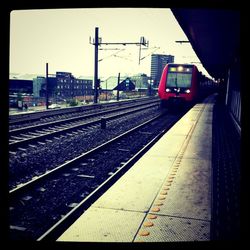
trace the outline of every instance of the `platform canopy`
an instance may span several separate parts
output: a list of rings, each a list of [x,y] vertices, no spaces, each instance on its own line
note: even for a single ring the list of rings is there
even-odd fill
[[[230,66],[237,60],[239,60],[240,42],[240,11],[233,9],[224,9],[220,8],[216,9],[212,8],[191,9],[191,8],[184,9],[180,8],[171,8],[172,12],[182,28],[197,55],[204,67],[210,75],[216,79],[223,78],[227,73]]]

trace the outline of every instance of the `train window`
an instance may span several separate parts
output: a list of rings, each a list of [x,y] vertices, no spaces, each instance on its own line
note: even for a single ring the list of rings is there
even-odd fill
[[[167,76],[167,87],[174,87],[189,88],[191,85],[192,74],[186,73],[171,73],[169,72]]]

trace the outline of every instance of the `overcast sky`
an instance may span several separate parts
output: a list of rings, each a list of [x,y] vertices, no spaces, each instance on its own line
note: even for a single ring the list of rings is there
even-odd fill
[[[151,54],[154,53],[175,55],[175,63],[181,63],[200,62],[190,44],[185,43],[181,44],[174,42],[177,40],[187,40],[187,38],[173,15],[170,9],[144,8],[87,8],[83,9],[24,10],[12,11],[10,23],[10,73],[45,74],[45,66],[47,61],[49,64],[49,73],[54,74],[58,71],[63,71],[70,72],[75,76],[94,76],[94,45],[89,43],[89,37],[94,38],[95,32],[95,27],[99,27],[99,35],[102,39],[102,42],[139,42],[142,35],[149,41],[149,45],[147,49],[141,51],[141,58],[145,58],[139,63],[139,46],[133,45],[122,46],[106,45],[99,46],[99,77],[103,79],[112,76],[117,76],[120,71],[120,75],[131,75],[139,73],[145,73],[150,77],[150,70]],[[199,68],[204,74],[208,75],[201,65],[197,64]],[[120,50],[110,50],[112,48]]]

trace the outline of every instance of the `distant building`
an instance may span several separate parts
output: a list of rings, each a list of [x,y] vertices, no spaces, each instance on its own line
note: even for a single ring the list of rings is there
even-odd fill
[[[174,56],[170,55],[158,54],[152,54],[151,57],[151,79],[153,82],[154,87],[158,87],[162,72],[162,71],[166,64],[170,63],[174,63]]]
[[[125,80],[125,79],[130,78],[133,83],[135,84],[135,88],[138,89],[144,89],[148,88],[148,82],[149,78],[146,74],[142,73],[128,77],[126,76],[121,76],[120,79],[120,83]],[[113,90],[118,84],[118,77],[116,76],[110,76],[105,80],[101,81],[101,88],[104,90],[108,89],[109,90]]]
[[[56,72],[56,75],[52,77],[48,77],[48,93],[49,97],[57,98],[62,99],[66,99],[75,97],[80,96],[92,95],[93,94],[92,85],[92,80],[75,78],[70,72]],[[33,80],[33,88],[34,94],[38,95],[38,92],[40,97],[45,97],[46,95],[46,78],[44,77],[37,77],[37,78]]]
[[[33,84],[32,80],[14,79],[9,79],[9,94],[14,94],[21,93],[30,94],[30,96],[33,92]]]
[[[46,88],[46,77],[42,76],[38,76],[34,74],[25,74],[11,73],[9,76],[9,105],[12,107],[17,107],[17,103],[18,95],[21,94],[23,103],[27,104],[28,106],[41,105],[45,105],[45,99],[47,91]],[[76,78],[69,72],[56,72],[56,75],[49,74],[48,79],[48,96],[51,102],[75,98],[79,101],[87,100],[91,100],[93,95],[92,80],[88,79]]]
[[[141,73],[143,74],[140,73],[140,74],[135,75],[131,77],[131,80],[135,83],[136,89],[147,89],[148,87],[148,83],[149,77],[145,74]]]
[[[34,80],[33,81],[33,91],[35,86],[36,90],[37,89],[38,92],[39,88],[39,84],[41,87],[39,93],[40,91],[40,97],[46,97],[46,79],[44,76],[44,80],[43,82],[43,77],[36,77],[40,79],[37,81],[35,81],[37,83],[37,87],[35,84],[34,86]],[[50,76],[49,78],[48,76],[48,97],[54,97],[56,86],[57,80],[56,82],[56,77],[54,77]],[[41,82],[41,86],[40,84]]]
[[[104,90],[113,90],[118,84],[118,77],[116,76],[111,76],[109,77],[105,80],[101,80],[101,89]],[[122,77],[121,75],[120,80],[120,82],[124,80],[127,77]]]
[[[127,77],[127,78],[118,84],[113,90],[126,91],[130,91],[135,89],[135,86],[134,81],[133,83],[129,77]]]
[[[46,80],[45,77],[39,76],[37,76],[37,77],[33,79],[33,93],[34,97],[39,97],[41,96],[41,92],[40,94],[43,85],[44,87],[45,85]]]

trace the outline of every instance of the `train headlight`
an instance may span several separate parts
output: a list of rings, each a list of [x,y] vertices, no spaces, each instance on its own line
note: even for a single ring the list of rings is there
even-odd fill
[[[184,67],[183,69],[183,66],[178,66],[177,70],[179,71],[183,71]]]
[[[184,93],[188,93],[187,94],[191,92],[190,89],[188,89],[184,91],[186,92]]]
[[[166,92],[170,92],[170,89],[168,88],[167,87]]]

